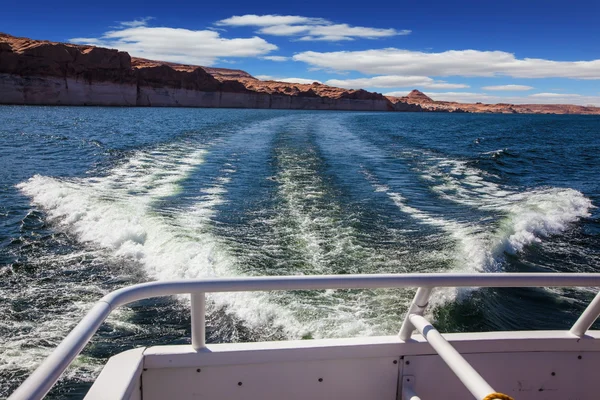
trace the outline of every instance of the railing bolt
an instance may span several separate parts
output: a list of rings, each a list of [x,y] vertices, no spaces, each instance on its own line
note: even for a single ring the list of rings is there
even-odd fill
[[[323,382],[323,378],[319,378],[318,380],[319,382]]]
[[[397,364],[399,362],[397,360],[393,360],[393,364]]]
[[[410,364],[410,361],[406,361],[405,364],[408,365]]]

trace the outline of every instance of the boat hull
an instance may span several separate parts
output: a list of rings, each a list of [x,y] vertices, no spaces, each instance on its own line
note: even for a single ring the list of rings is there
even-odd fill
[[[467,399],[473,397],[421,335],[415,335],[405,342],[395,336],[360,338],[208,345],[197,351],[186,345],[149,347],[130,350],[112,357],[88,393],[86,399],[215,399],[378,399],[402,399],[403,390],[410,387],[422,399]],[[444,336],[494,388],[518,400],[539,399],[597,399],[600,387],[594,366],[600,365],[600,331],[590,331],[582,339],[564,331],[536,331],[444,334]]]

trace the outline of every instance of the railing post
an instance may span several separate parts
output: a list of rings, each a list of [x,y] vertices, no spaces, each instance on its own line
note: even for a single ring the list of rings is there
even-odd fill
[[[205,347],[205,310],[206,304],[204,292],[191,293],[191,326],[192,346],[195,350],[199,350]]]
[[[409,308],[405,316],[399,335],[401,340],[405,341],[411,338],[414,327],[410,320],[410,314],[422,315],[428,305],[429,300],[433,287],[420,287],[417,291]]]
[[[425,318],[419,315],[412,314],[410,317],[411,322],[415,327],[423,336],[448,366],[476,399],[483,399],[496,392],[467,361],[462,356]]]
[[[599,292],[571,328],[570,333],[576,336],[581,337],[585,335],[587,331],[598,318],[600,315],[600,292]]]

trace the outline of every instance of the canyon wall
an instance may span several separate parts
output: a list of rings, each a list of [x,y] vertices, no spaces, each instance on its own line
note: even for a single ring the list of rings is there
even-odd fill
[[[308,85],[297,85],[278,82],[263,82],[242,71],[184,65],[132,58],[126,53],[115,50],[93,47],[33,40],[0,34],[0,104],[39,105],[137,106],[263,108],[321,110],[390,111],[396,108],[384,95],[362,91],[340,89],[318,84]]]

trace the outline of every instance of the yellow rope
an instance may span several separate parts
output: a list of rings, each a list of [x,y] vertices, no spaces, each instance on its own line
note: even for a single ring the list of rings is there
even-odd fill
[[[514,400],[513,398],[505,394],[500,393],[496,392],[497,393],[492,393],[486,396],[483,400]]]

